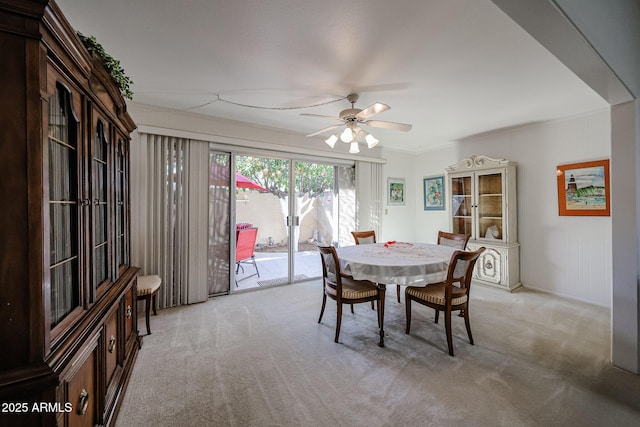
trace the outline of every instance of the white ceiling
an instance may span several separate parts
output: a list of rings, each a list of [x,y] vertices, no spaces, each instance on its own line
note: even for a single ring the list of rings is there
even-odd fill
[[[87,35],[95,35],[107,52],[116,58],[133,81],[134,101],[307,134],[337,123],[333,120],[300,116],[305,113],[335,116],[350,105],[346,100],[319,107],[283,110],[337,100],[353,92],[361,95],[356,107],[361,109],[375,102],[387,103],[391,108],[374,119],[413,124],[411,132],[369,128],[385,148],[413,151],[429,150],[478,133],[534,122],[567,117],[608,107],[607,103],[488,0],[324,0],[320,1],[266,0],[56,0],[73,27]],[[219,97],[232,102],[270,108],[258,109],[216,101]]]

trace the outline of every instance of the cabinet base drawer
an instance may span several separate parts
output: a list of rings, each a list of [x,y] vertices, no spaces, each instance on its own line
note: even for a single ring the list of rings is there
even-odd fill
[[[512,291],[522,286],[519,275],[519,244],[505,245],[492,245],[476,241],[472,242],[470,241],[467,246],[468,250],[476,250],[483,246],[487,249],[480,256],[474,269],[473,282]]]

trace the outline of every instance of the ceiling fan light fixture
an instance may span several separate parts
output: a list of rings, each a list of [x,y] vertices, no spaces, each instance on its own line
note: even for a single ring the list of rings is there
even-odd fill
[[[340,138],[342,141],[346,143],[350,143],[353,139],[353,132],[351,128],[347,127],[342,133],[340,136]]]
[[[357,94],[352,93],[345,98],[351,103],[351,107],[340,111],[339,116],[329,116],[313,114],[301,114],[305,116],[313,116],[323,118],[327,118],[340,121],[342,124],[333,125],[305,136],[311,137],[325,133],[345,126],[344,130],[338,131],[324,141],[333,149],[338,139],[345,143],[350,144],[349,153],[360,153],[359,144],[366,144],[369,149],[378,145],[380,141],[378,139],[361,128],[360,125],[364,125],[369,127],[389,129],[403,131],[409,131],[413,127],[409,124],[376,120],[371,120],[371,118],[390,109],[388,105],[377,102],[363,109],[356,108],[355,105],[359,98]]]
[[[324,142],[332,148],[334,148],[335,144],[338,140],[338,138],[337,134],[334,134],[329,137],[329,138],[325,140],[326,141]]]
[[[376,146],[379,142],[380,141],[373,136],[374,135],[368,134],[367,134],[365,138],[368,148],[372,148]]]

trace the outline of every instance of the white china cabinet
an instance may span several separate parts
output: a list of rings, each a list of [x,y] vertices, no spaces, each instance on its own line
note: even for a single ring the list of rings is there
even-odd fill
[[[521,286],[519,274],[519,246],[517,236],[516,163],[503,159],[495,159],[485,156],[472,156],[446,168],[450,192],[450,232],[472,235],[466,247],[472,251],[484,246],[486,250],[476,264],[474,275],[474,281],[512,291]]]

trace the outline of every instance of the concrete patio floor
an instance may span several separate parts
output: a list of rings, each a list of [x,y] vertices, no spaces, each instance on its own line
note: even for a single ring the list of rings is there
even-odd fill
[[[255,275],[255,267],[250,263],[243,263],[241,268],[236,276],[237,285],[232,290],[232,292],[259,288],[269,286],[275,286],[289,283],[288,276],[288,254],[285,252],[255,252],[255,260],[260,276]],[[300,251],[294,253],[294,280],[291,282],[296,282],[321,277],[322,273],[321,259],[318,251]]]

